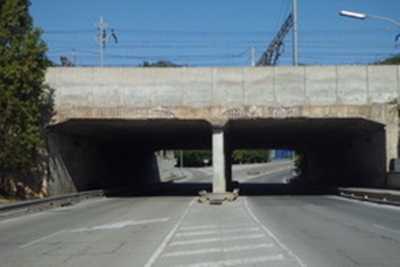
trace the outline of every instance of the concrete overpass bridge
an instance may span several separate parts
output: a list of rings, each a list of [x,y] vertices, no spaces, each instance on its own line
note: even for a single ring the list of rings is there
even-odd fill
[[[325,67],[304,66],[298,67],[226,68],[49,68],[45,82],[55,89],[54,100],[55,114],[49,128],[48,142],[51,154],[53,182],[48,186],[54,194],[100,187],[134,186],[138,184],[156,182],[163,174],[157,171],[158,166],[154,158],[154,151],[165,149],[213,149],[213,192],[224,192],[230,188],[230,154],[232,150],[242,148],[284,148],[304,151],[307,155],[308,175],[312,179],[340,185],[352,185],[376,187],[386,187],[385,176],[390,158],[397,158],[398,136],[398,117],[395,103],[400,92],[400,69],[396,66],[331,66]]]

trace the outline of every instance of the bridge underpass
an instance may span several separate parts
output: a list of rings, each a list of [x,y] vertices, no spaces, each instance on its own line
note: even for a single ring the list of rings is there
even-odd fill
[[[166,174],[158,166],[154,151],[173,149],[212,149],[214,162],[213,175],[213,190],[217,192],[230,188],[230,153],[236,148],[281,148],[301,151],[307,155],[307,177],[313,181],[329,184],[381,187],[396,185],[385,180],[390,160],[398,157],[398,116],[395,101],[399,99],[400,68],[396,66],[334,66],[320,67],[303,66],[299,67],[235,68],[49,68],[45,81],[55,92],[48,101],[54,108],[48,141],[50,148],[52,167],[50,171],[51,182],[44,186],[55,192],[48,195],[67,193],[69,189],[108,188],[122,186],[139,186],[144,183],[155,184]]]
[[[132,188],[156,184],[162,181],[163,169],[172,169],[173,163],[162,166],[153,152],[161,150],[213,149],[214,164],[213,191],[220,192],[231,189],[231,167],[230,162],[231,152],[236,149],[290,149],[303,152],[307,159],[305,174],[310,181],[330,185],[383,187],[385,183],[386,158],[385,143],[385,129],[383,124],[359,118],[327,118],[323,119],[297,118],[275,119],[238,119],[228,121],[224,127],[216,128],[205,120],[156,119],[148,120],[94,119],[73,119],[51,126],[48,140],[51,147],[53,172],[58,174],[59,186],[64,189],[69,186],[73,190]]]

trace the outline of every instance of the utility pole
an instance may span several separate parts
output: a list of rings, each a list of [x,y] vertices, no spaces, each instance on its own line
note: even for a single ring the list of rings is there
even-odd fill
[[[103,22],[103,18],[104,17],[100,16],[100,21],[95,24],[98,30],[98,33],[96,39],[99,43],[100,61],[100,66],[103,67],[104,65],[104,50],[107,39],[106,34],[106,29],[108,28],[108,24]]]
[[[74,49],[72,49],[71,54],[72,63],[75,67],[76,65],[76,50]]]
[[[292,62],[293,66],[298,66],[298,44],[297,13],[297,0],[293,0],[293,9],[291,14],[287,18],[274,38],[266,50],[256,64],[256,66],[261,66],[276,65],[278,59],[281,54],[281,48],[283,44],[283,40],[286,35],[293,26],[293,58]]]
[[[297,12],[297,0],[293,0],[293,13],[292,11],[293,17],[293,66],[298,66],[298,29]]]
[[[114,38],[115,43],[119,43],[118,42],[117,38],[113,29],[111,29],[111,32],[108,36],[106,30],[108,27],[108,23],[103,22],[103,17],[101,16],[99,22],[95,23],[96,28],[97,26],[98,31],[96,39],[99,43],[100,59],[100,66],[103,67],[104,65],[104,50],[106,46],[106,44],[111,37]]]
[[[255,48],[253,47],[252,46],[250,52],[251,66],[254,67],[255,65]]]

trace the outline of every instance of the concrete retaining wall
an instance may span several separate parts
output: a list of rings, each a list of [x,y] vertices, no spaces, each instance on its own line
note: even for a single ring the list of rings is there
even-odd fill
[[[50,154],[50,161],[51,179],[47,184],[47,188],[48,196],[53,196],[95,189],[106,189],[125,188],[134,190],[135,188],[158,183],[170,179],[174,171],[174,160],[170,153],[164,155],[156,154],[151,151],[135,150],[134,147],[125,147],[120,145],[110,144],[104,144],[97,141],[93,140],[58,134],[50,133],[48,137],[48,143]]]
[[[400,189],[400,173],[398,172],[390,172],[388,173],[387,174],[387,188],[394,189]]]

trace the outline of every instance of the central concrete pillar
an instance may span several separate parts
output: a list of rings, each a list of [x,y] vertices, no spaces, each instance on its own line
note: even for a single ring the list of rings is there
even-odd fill
[[[212,145],[213,167],[213,178],[212,187],[213,193],[225,193],[227,188],[226,171],[226,158],[225,151],[226,153],[225,144],[225,133],[223,128],[214,128],[212,134]]]

